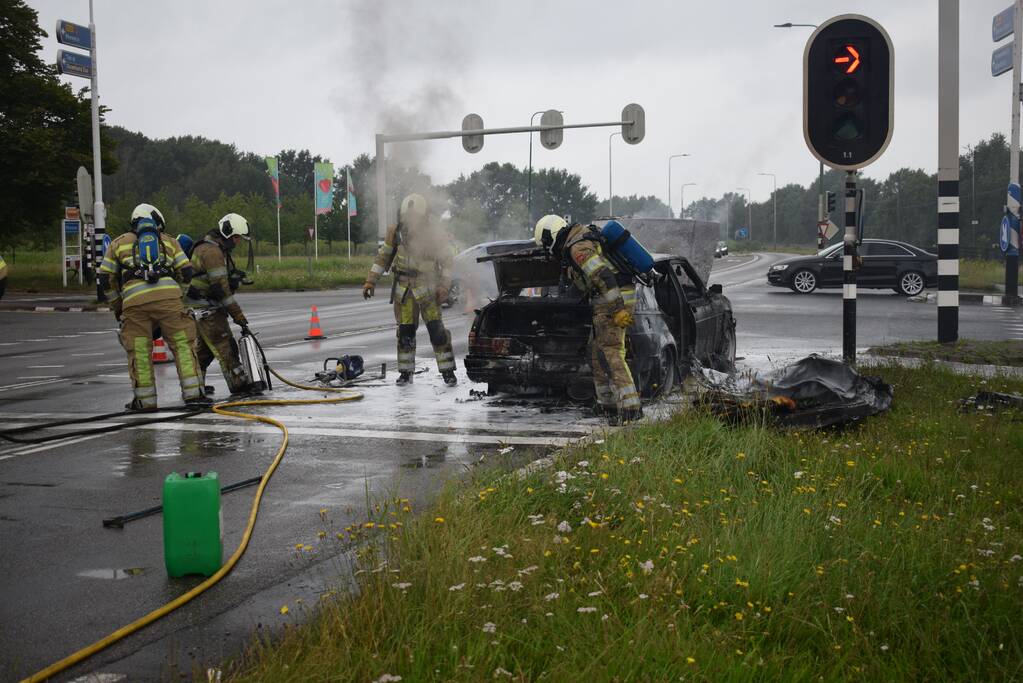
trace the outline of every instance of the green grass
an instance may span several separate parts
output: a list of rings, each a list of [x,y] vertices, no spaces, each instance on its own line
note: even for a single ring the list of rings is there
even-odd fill
[[[996,285],[1005,285],[1005,266],[1004,261],[969,259],[961,259],[960,264],[959,286],[962,291],[997,291]]]
[[[930,360],[937,360],[976,364],[986,364],[1023,367],[1023,341],[1012,340],[996,341],[962,339],[954,343],[948,344],[932,341],[922,341],[902,342],[871,348],[868,352],[879,355],[915,357]]]
[[[966,379],[933,367],[871,369],[895,385],[894,410],[844,432],[788,434],[761,427],[730,428],[702,413],[683,414],[666,423],[632,428],[556,455],[555,467],[523,477],[481,472],[448,487],[432,509],[413,515],[403,500],[380,501],[364,524],[345,529],[338,544],[352,544],[358,558],[354,586],[324,599],[303,625],[257,639],[243,658],[225,666],[231,681],[378,681],[385,673],[405,681],[549,680],[553,681],[780,680],[1013,680],[1023,675],[1023,508],[1022,427],[1019,418],[957,413],[956,400],[978,390],[1022,391],[1023,381]]]

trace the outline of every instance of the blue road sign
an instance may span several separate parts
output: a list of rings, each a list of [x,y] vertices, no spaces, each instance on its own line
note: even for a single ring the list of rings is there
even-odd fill
[[[992,52],[991,63],[991,73],[994,78],[1013,69],[1013,41],[1002,46],[996,49]]]
[[[57,63],[58,73],[88,78],[92,78],[92,65],[90,56],[70,51],[59,50],[57,56]]]
[[[79,220],[64,220],[63,223],[64,231],[66,235],[75,235],[80,231],[81,223]]]
[[[736,235],[736,239],[748,239],[749,235],[748,228],[744,227],[737,228]]]
[[[1000,230],[1000,246],[1004,232],[1005,244],[1001,249],[1009,256],[1019,256],[1019,250],[1020,220],[1019,215],[1021,200],[1023,196],[1020,185],[1011,182],[1008,187],[1006,204],[1007,208],[1006,215]]]
[[[103,236],[101,249],[100,254],[102,257],[106,252],[110,245],[112,240],[109,234],[104,234]]]
[[[992,36],[993,42],[997,42],[1008,36],[1013,34],[1014,28],[1014,13],[1015,5],[1012,5],[994,16],[992,22]]]
[[[83,26],[72,23],[65,20],[57,20],[56,36],[59,43],[87,50],[91,49],[91,33],[88,27]],[[1011,31],[1011,22],[1010,24],[1010,33]]]

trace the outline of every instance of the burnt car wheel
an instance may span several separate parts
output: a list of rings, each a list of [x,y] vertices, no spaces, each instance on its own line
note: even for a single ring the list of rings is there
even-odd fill
[[[715,356],[714,369],[723,372],[731,372],[735,368],[736,348],[736,337],[734,323],[725,331],[720,353]]]
[[[802,269],[793,274],[790,287],[796,292],[802,294],[808,294],[815,290],[817,286],[817,276],[811,271],[806,269]]]
[[[898,291],[905,296],[914,296],[920,293],[924,288],[924,279],[922,274],[916,271],[907,271],[900,276],[898,283]]]
[[[678,372],[675,350],[671,347],[666,347],[661,350],[658,361],[659,376],[657,378],[658,384],[651,387],[650,394],[654,396],[665,396],[670,394],[674,390]]]

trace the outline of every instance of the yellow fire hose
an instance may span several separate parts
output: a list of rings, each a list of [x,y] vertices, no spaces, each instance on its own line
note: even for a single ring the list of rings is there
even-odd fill
[[[334,404],[360,400],[364,395],[344,389],[308,386],[291,382],[270,368],[270,372],[285,384],[299,389],[346,394],[334,398],[281,400],[273,399],[244,400],[215,405],[211,409],[217,414],[265,423],[277,427],[283,433],[283,440],[273,460],[263,475],[256,491],[245,530],[239,545],[224,565],[214,574],[184,594],[129,624],[118,629],[105,637],[24,679],[21,683],[34,683],[45,680],[86,659],[133,633],[156,621],[189,602],[216,584],[234,568],[244,553],[251,537],[263,493],[271,477],[281,461],[289,443],[289,431],[283,423],[271,417],[232,411],[226,409],[247,406],[271,406],[325,404]]]

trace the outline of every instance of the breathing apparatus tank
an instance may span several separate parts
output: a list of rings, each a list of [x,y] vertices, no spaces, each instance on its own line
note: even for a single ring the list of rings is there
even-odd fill
[[[638,276],[644,276],[651,271],[654,265],[654,260],[650,254],[629,231],[616,220],[610,220],[599,230],[603,244],[607,250],[607,256],[617,268]]]

